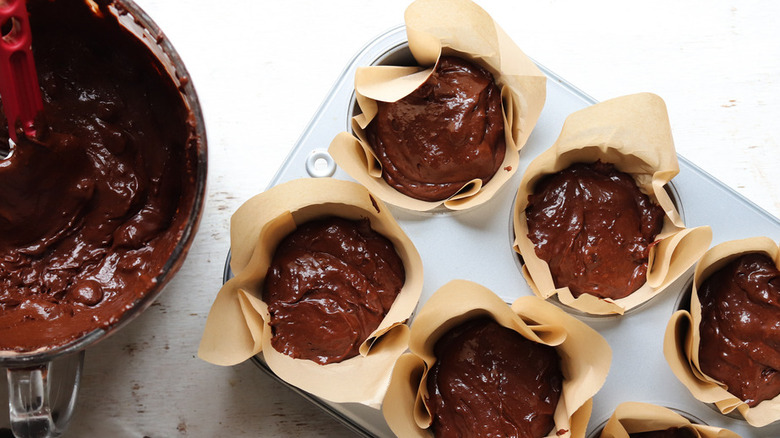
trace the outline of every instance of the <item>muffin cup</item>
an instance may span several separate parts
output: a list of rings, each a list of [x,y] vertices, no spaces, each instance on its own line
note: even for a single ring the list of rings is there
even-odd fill
[[[699,438],[740,438],[738,434],[723,428],[694,423],[683,416],[667,408],[646,403],[632,402],[626,402],[617,406],[613,414],[609,419],[601,432],[596,438],[626,438],[629,434],[665,430],[672,427],[685,428],[690,430]]]
[[[780,419],[780,395],[760,403],[752,408],[727,390],[724,384],[706,375],[699,366],[699,354],[700,336],[698,328],[701,322],[701,306],[697,290],[709,276],[739,256],[749,253],[765,253],[773,260],[776,266],[780,269],[780,247],[767,237],[757,237],[730,241],[719,244],[705,253],[697,265],[695,270],[689,310],[679,310],[674,313],[667,326],[664,341],[664,354],[674,374],[689,390],[695,398],[705,403],[713,403],[722,414],[729,414],[737,410],[749,424],[756,427],[762,427]]]
[[[547,299],[557,294],[561,303],[586,313],[599,315],[620,314],[645,302],[660,293],[688,270],[708,248],[712,238],[711,227],[685,228],[676,207],[664,187],[679,171],[678,164],[665,105],[661,98],[651,93],[642,93],[620,97],[602,102],[576,112],[567,117],[560,134],[554,145],[531,162],[522,179],[515,202],[514,221],[515,239],[514,248],[524,259],[523,274],[532,290],[537,296]],[[556,288],[549,265],[535,254],[534,244],[530,241],[525,209],[536,184],[543,176],[564,170],[574,163],[589,163],[597,160],[614,164],[617,169],[632,176],[640,189],[665,211],[664,225],[650,249],[646,283],[628,296],[617,300],[604,299],[585,293],[575,299],[568,287]]]
[[[424,402],[427,397],[426,381],[428,371],[435,363],[434,347],[439,338],[451,329],[470,319],[486,316],[532,341],[555,347],[561,359],[561,369],[565,377],[559,402],[554,415],[555,426],[548,437],[584,437],[592,407],[592,398],[604,383],[610,366],[612,353],[608,344],[596,331],[553,305],[533,296],[520,297],[510,306],[488,289],[475,283],[463,280],[453,280],[440,288],[423,306],[412,325],[409,346],[410,351],[399,358],[383,404],[383,414],[388,424],[396,435],[407,437],[429,437],[432,418]]]
[[[546,77],[493,20],[484,10],[469,0],[417,0],[406,9],[405,18],[409,48],[420,67],[398,66],[375,66],[358,68],[355,78],[356,99],[362,113],[352,118],[352,128],[357,138],[345,132],[336,136],[329,148],[329,152],[341,168],[385,202],[414,211],[427,211],[443,205],[450,210],[463,210],[486,202],[517,171],[519,159],[518,152],[526,142],[539,117],[546,98]],[[490,71],[501,92],[506,144],[505,158],[499,169],[486,185],[479,178],[469,182],[458,192],[446,200],[430,202],[406,196],[387,184],[382,177],[382,168],[366,138],[364,130],[377,114],[377,101],[394,102],[410,94],[429,78],[441,55],[455,55],[476,63]]]
[[[422,263],[418,252],[382,202],[355,183],[327,178],[294,180],[275,187],[250,199],[239,208],[231,219],[231,268],[236,276],[224,284],[212,305],[198,352],[200,359],[219,365],[234,365],[262,352],[263,358],[275,374],[292,385],[332,402],[355,402],[378,407],[384,394],[394,362],[406,350],[409,331],[405,324],[416,307],[422,288]],[[263,283],[277,244],[300,224],[326,216],[336,216],[352,220],[367,218],[374,230],[389,239],[403,262],[406,274],[405,283],[388,313],[377,328],[361,345],[358,356],[336,363],[321,365],[309,360],[295,359],[279,352],[270,345],[272,331],[269,325],[270,315],[266,304],[262,299]]]

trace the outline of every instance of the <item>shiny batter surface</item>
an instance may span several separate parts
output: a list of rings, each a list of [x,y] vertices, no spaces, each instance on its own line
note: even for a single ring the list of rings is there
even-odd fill
[[[649,249],[663,226],[664,211],[639,190],[631,175],[618,171],[611,163],[598,162],[590,164],[577,163],[558,173],[546,176],[537,183],[526,210],[529,238],[535,246],[536,255],[549,264],[556,288],[567,286],[575,297],[585,293],[602,298],[620,299],[627,296],[646,283]]]
[[[502,326],[491,319],[480,318],[465,322],[446,333],[437,341],[434,351],[438,360],[428,373],[427,384],[429,398],[426,403],[433,417],[432,431],[436,437],[512,437],[537,438],[546,436],[554,427],[553,415],[559,400],[563,381],[558,354],[554,348],[528,340],[518,333]]]
[[[672,427],[664,430],[636,433],[629,434],[629,438],[696,438],[696,434],[689,429],[685,428]]]
[[[0,350],[28,351],[64,344],[96,328],[115,324],[126,310],[151,289],[182,232],[186,216],[193,199],[195,151],[190,145],[189,115],[175,87],[140,42],[119,28],[101,1],[102,19],[91,12],[84,2],[33,0],[27,2],[33,35],[33,48],[44,99],[44,124],[39,127],[40,136],[36,141],[21,137],[10,157],[0,161]]]
[[[726,384],[730,392],[751,406],[780,395],[780,283],[780,272],[768,256],[757,253],[751,253],[739,257],[707,278],[698,291],[702,307],[702,320],[699,328],[701,337],[699,356],[701,370],[706,374]]]
[[[389,240],[371,229],[368,219],[354,221],[332,217],[322,220],[312,221],[301,225],[278,245],[266,277],[263,296],[271,315],[270,325],[273,331],[272,344],[275,349],[294,358],[307,359],[323,364],[338,362],[359,355],[358,348],[378,326],[392,305],[406,280],[402,261]]]
[[[500,92],[490,72],[481,67],[456,57],[442,57],[429,79],[411,94],[394,103],[378,102],[378,113],[366,129],[367,138],[382,166],[382,176],[388,184],[407,196],[427,201],[437,201],[446,199],[458,192],[465,184],[474,179],[487,183],[500,167],[505,155],[504,124]]]

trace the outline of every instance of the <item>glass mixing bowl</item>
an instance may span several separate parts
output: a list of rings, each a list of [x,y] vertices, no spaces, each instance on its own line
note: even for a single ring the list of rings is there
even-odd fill
[[[201,218],[205,196],[207,165],[207,146],[205,126],[199,102],[194,88],[184,64],[170,42],[146,13],[130,0],[116,0],[110,3],[109,9],[123,27],[142,41],[161,63],[180,92],[181,97],[191,114],[190,120],[196,140],[190,145],[196,147],[194,196],[180,210],[178,215],[187,215],[179,239],[152,287],[127,310],[123,313],[117,322],[108,327],[96,329],[66,344],[31,352],[11,352],[5,351],[0,353],[0,367],[7,368],[10,418],[13,432],[18,437],[33,436],[37,437],[58,436],[67,426],[75,402],[84,356],[85,348],[103,339],[126,325],[150,306],[182,265],[192,243]]]

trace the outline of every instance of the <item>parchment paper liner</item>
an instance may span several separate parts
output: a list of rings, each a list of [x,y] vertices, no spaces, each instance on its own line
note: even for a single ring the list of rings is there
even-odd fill
[[[405,18],[409,48],[419,65],[428,67],[375,66],[358,68],[355,79],[356,99],[362,113],[352,119],[352,127],[358,138],[346,133],[337,134],[328,151],[341,168],[385,202],[415,211],[426,211],[442,205],[453,210],[462,210],[484,203],[517,171],[520,150],[526,142],[540,115],[546,96],[546,77],[482,8],[467,0],[417,0],[406,9]],[[459,56],[483,66],[491,72],[501,92],[505,125],[506,152],[504,161],[490,181],[483,186],[479,178],[464,185],[464,189],[444,201],[428,202],[406,196],[387,184],[381,176],[382,169],[364,134],[364,130],[377,113],[376,101],[393,102],[405,97],[419,87],[429,77],[442,54]]]
[[[221,287],[210,311],[198,353],[201,359],[219,365],[235,365],[262,351],[264,360],[275,374],[289,383],[324,399],[336,402],[356,402],[378,407],[384,394],[394,362],[407,348],[408,327],[404,324],[416,307],[422,288],[422,262],[416,249],[382,202],[371,195],[359,184],[327,178],[294,180],[277,186],[250,199],[239,208],[231,218],[231,268],[235,276]],[[390,239],[403,262],[406,276],[404,285],[390,310],[379,326],[360,347],[360,355],[338,363],[323,365],[308,360],[294,359],[277,351],[270,344],[272,332],[268,324],[270,316],[262,297],[261,288],[275,249],[280,241],[300,224],[321,217],[332,215],[352,219],[369,218],[372,229]]]
[[[712,238],[711,227],[685,228],[675,206],[663,186],[680,173],[665,104],[661,98],[651,93],[641,93],[608,100],[568,115],[556,143],[530,163],[522,179],[515,202],[514,221],[515,237],[514,248],[524,259],[523,274],[535,294],[546,299],[556,295],[563,304],[590,314],[621,314],[645,302],[661,292],[689,269],[708,248]],[[659,242],[650,248],[647,283],[628,296],[617,300],[601,299],[589,294],[583,294],[575,299],[568,287],[556,288],[548,264],[536,256],[533,244],[528,237],[528,229],[525,211],[535,184],[545,175],[558,172],[577,162],[589,163],[598,160],[614,164],[618,170],[632,175],[641,191],[663,208],[666,214],[662,231],[655,239]]]
[[[686,418],[667,408],[646,403],[632,402],[626,402],[617,406],[613,414],[607,422],[598,438],[629,438],[629,433],[636,433],[665,430],[672,427],[685,428],[690,430],[699,438],[741,438],[738,434],[723,428],[693,423]]]
[[[679,310],[673,314],[667,326],[664,341],[664,355],[672,370],[677,377],[690,391],[695,398],[706,403],[714,403],[722,414],[728,414],[736,409],[751,426],[762,427],[780,419],[780,395],[760,403],[752,408],[727,391],[725,385],[703,373],[699,365],[699,350],[700,336],[698,327],[701,321],[701,304],[698,298],[697,290],[705,279],[732,260],[744,254],[753,252],[766,253],[780,269],[780,248],[768,237],[756,237],[746,239],[724,242],[707,251],[695,268],[693,286],[689,310]]]
[[[444,333],[467,320],[482,316],[490,316],[503,326],[513,329],[528,339],[555,347],[561,359],[561,368],[565,377],[561,395],[555,414],[555,427],[548,437],[584,437],[592,406],[592,398],[604,383],[611,361],[611,350],[604,338],[584,323],[569,315],[557,307],[537,297],[529,296],[519,298],[510,307],[491,291],[481,285],[463,280],[453,280],[440,288],[420,309],[412,325],[409,347],[410,351],[399,358],[383,404],[383,413],[388,424],[396,435],[404,437],[428,437],[433,435],[425,429],[431,425],[431,418],[422,398],[427,397],[426,380],[427,372],[436,360],[433,351],[434,345]]]

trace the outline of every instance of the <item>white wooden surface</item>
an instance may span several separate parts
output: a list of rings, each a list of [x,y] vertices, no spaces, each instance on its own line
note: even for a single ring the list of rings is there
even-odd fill
[[[251,362],[225,369],[197,360],[196,350],[211,300],[219,288],[229,240],[229,217],[244,200],[264,190],[347,62],[364,44],[391,27],[402,23],[407,1],[236,0],[221,2],[201,0],[137,0],[173,42],[187,66],[200,97],[207,124],[209,147],[208,197],[200,229],[185,265],[155,305],[122,331],[89,349],[77,411],[67,435],[77,437],[348,436],[347,430],[301,398],[260,373]],[[641,91],[654,91],[667,101],[678,152],[771,213],[780,217],[780,149],[777,132],[780,116],[780,2],[720,0],[630,2],[602,0],[525,0],[521,1],[481,0],[481,4],[531,57],[599,100]],[[1,412],[0,428],[8,423]]]

